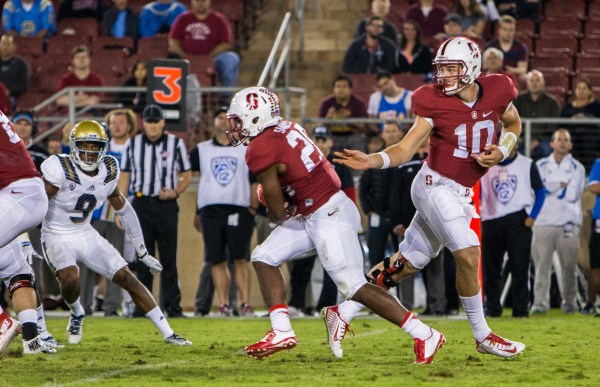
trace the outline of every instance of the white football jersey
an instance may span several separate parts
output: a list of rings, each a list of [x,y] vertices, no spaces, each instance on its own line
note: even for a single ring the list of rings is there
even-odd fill
[[[41,169],[44,179],[60,189],[57,194],[49,199],[48,211],[42,225],[43,233],[61,234],[78,232],[90,226],[92,212],[103,204],[116,187],[120,173],[117,160],[113,157],[107,155],[98,166],[98,173],[94,176],[87,175],[66,155],[53,155],[41,164]]]

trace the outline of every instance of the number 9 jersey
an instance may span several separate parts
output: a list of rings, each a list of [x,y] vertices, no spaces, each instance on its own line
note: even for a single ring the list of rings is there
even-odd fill
[[[119,174],[118,161],[113,157],[107,155],[98,165],[97,174],[93,176],[88,175],[76,166],[67,155],[52,155],[40,165],[43,177],[46,181],[59,189],[56,195],[49,198],[49,204],[48,211],[42,225],[43,233],[62,235],[79,232],[90,227],[91,213],[102,205],[117,186]]]
[[[498,74],[478,77],[475,83],[479,88],[478,98],[474,104],[467,104],[456,96],[447,96],[432,85],[422,86],[413,93],[412,100],[412,108],[415,114],[427,120],[433,127],[430,139],[430,146],[427,163],[430,168],[442,175],[453,180],[466,187],[471,188],[489,169],[479,165],[471,155],[483,152],[486,146],[498,143],[497,129],[500,118],[512,105],[512,100],[517,97],[518,92],[509,76]]]

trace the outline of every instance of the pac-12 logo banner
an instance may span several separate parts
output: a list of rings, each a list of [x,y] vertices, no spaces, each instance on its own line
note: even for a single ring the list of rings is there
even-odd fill
[[[217,181],[220,185],[224,187],[228,185],[232,180],[235,174],[237,167],[238,160],[233,157],[216,157],[211,160],[211,169],[214,176]]]
[[[513,175],[506,175],[505,179],[501,179],[497,176],[492,179],[492,184],[494,192],[497,198],[501,203],[505,204],[509,202],[513,197],[515,193],[517,186],[517,176]]]
[[[246,96],[247,108],[250,110],[256,110],[258,107],[259,100],[258,99],[258,95],[255,93],[251,93]]]

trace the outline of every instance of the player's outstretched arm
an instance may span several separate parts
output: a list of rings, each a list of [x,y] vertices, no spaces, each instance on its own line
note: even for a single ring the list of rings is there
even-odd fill
[[[335,157],[333,162],[343,164],[353,169],[362,170],[394,167],[410,161],[419,147],[427,138],[433,127],[423,118],[417,116],[413,125],[406,136],[398,143],[389,147],[381,152],[368,155],[360,151],[344,149],[344,152],[334,152]]]
[[[492,144],[485,147],[483,153],[479,154],[472,154],[479,164],[487,168],[491,167],[506,159],[516,145],[522,129],[520,117],[517,109],[512,105],[505,113],[503,113],[500,118],[504,127],[498,145]]]

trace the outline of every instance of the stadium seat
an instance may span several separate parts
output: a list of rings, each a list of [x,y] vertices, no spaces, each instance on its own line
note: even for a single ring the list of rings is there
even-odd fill
[[[138,50],[137,52],[140,57],[147,60],[155,58],[165,58],[169,55],[168,48],[168,41],[166,37],[147,37],[145,38],[140,38],[138,41]]]
[[[70,56],[71,50],[75,47],[81,45],[87,45],[88,41],[85,35],[57,35],[48,41],[47,48],[47,55],[58,56],[63,55]]]
[[[564,88],[559,86],[546,86],[545,91],[554,96],[562,106],[563,104],[564,106],[567,101],[568,91]]]
[[[542,37],[536,41],[535,50],[536,54],[551,53],[565,53],[573,57],[578,51],[578,40],[575,38],[567,36],[554,36],[552,37]]]
[[[18,97],[17,104],[17,110],[31,110],[35,106],[43,101],[53,94],[51,93],[43,93],[36,91],[27,91],[27,92]]]
[[[84,36],[90,41],[92,41],[99,36],[99,30],[98,21],[93,18],[66,18],[58,21],[57,24],[57,35],[75,35]]]
[[[580,55],[600,55],[600,35],[595,36],[587,37],[581,40],[581,44]]]
[[[595,56],[587,55],[585,56],[581,56],[577,58],[576,65],[576,71],[579,75],[579,73],[600,73],[600,56]]]
[[[190,61],[189,72],[194,74],[197,76],[201,86],[214,86],[215,74],[216,74],[214,61],[213,61],[212,57],[208,56],[196,56]]]
[[[532,55],[530,59],[530,69],[538,69],[544,73],[547,71],[566,71],[571,72],[573,68],[573,61],[572,57],[567,54],[541,54],[537,55]]]
[[[424,79],[425,81],[425,74],[401,73],[403,74],[395,74],[394,79],[397,85],[399,86],[413,91],[425,84]],[[374,83],[374,77],[373,80]]]
[[[594,72],[588,72],[586,73],[578,73],[573,79],[573,85],[575,84],[577,80],[581,78],[585,78],[589,79],[593,86],[600,86],[600,72],[592,73]]]
[[[570,0],[568,1],[557,1],[547,2],[544,4],[545,12],[544,10],[546,20],[556,19],[555,20],[573,19],[586,20],[586,15],[585,6],[586,8],[585,0]]]
[[[38,57],[44,55],[43,48],[43,38],[39,37],[25,37],[15,36],[16,50],[16,54],[23,56]]]
[[[92,47],[94,52],[98,52],[102,50],[108,50],[115,54],[118,50],[124,55],[130,55],[134,50],[135,44],[132,37],[126,37],[118,38],[110,36],[100,36],[93,42]]]
[[[377,90],[375,76],[374,74],[349,74],[352,80],[353,86],[352,91],[353,95],[359,98],[367,105],[371,94]]]
[[[527,36],[529,40],[533,39],[536,35],[536,29],[535,22],[530,19],[517,19],[516,24],[517,22],[516,29],[516,34],[517,38]]]
[[[565,19],[563,20],[546,20],[541,22],[540,27],[540,36],[545,37],[560,35],[566,35],[577,38],[581,37],[581,23],[579,20],[571,19]]]
[[[97,75],[101,77],[107,86],[115,86],[120,85],[119,80],[121,76],[125,73],[124,64],[122,57],[118,55],[114,55],[106,54],[106,51],[101,51],[99,55],[94,56],[91,61],[91,70]]]
[[[570,85],[569,80],[570,82],[569,74],[566,72],[549,72],[544,72],[545,83],[547,87],[561,87],[566,90],[570,90]]]
[[[130,7],[139,15],[140,12],[142,7],[150,2],[146,0],[129,0],[128,3],[129,7]]]
[[[585,24],[585,34],[586,38],[590,36],[595,36],[597,40],[600,35],[600,19],[595,19],[597,20],[588,20]]]
[[[595,1],[595,3],[593,3],[589,4],[589,8],[587,18],[588,16],[588,22],[593,21],[600,21],[600,3],[597,2],[599,1]]]

